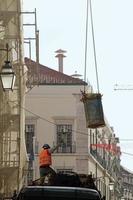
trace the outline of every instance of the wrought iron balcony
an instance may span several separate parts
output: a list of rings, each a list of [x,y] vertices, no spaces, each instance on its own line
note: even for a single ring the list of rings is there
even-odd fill
[[[102,157],[97,151],[96,148],[94,151],[91,147],[90,149],[90,152],[95,159],[100,163],[102,167],[106,169],[107,167],[107,161],[103,158]]]
[[[0,163],[0,169],[4,167],[10,167],[8,168],[13,167],[18,167],[19,165],[19,161],[13,160],[15,161],[11,160],[13,161],[9,160],[11,161],[8,160],[4,161],[6,160],[1,160]]]

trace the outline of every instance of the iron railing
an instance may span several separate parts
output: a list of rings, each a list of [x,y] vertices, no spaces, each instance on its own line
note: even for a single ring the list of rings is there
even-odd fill
[[[92,150],[94,149],[90,148],[90,152],[95,159],[100,163],[103,168],[107,169],[107,165],[108,165],[107,161],[103,158],[102,157],[97,151],[98,150]]]

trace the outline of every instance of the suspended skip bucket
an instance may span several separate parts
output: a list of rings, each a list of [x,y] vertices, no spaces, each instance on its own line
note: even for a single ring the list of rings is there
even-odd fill
[[[81,100],[84,104],[85,114],[86,120],[86,124],[87,128],[97,128],[103,126],[105,126],[105,124],[103,110],[101,99],[101,94],[99,93],[86,93],[82,92],[82,98]]]

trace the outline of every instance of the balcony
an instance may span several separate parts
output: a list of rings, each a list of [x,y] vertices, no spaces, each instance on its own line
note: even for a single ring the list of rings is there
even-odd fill
[[[90,148],[90,152],[93,157],[100,163],[98,164],[102,164],[101,165],[105,170],[107,167],[107,161],[103,158],[102,157],[97,151],[98,150],[92,150],[94,149]]]
[[[19,162],[15,160],[13,161],[5,161],[1,160],[0,163],[0,175],[10,175],[10,173],[14,173],[14,172],[19,166]]]

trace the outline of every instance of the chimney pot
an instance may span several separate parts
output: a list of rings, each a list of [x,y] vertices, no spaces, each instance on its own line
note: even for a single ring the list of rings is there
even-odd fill
[[[54,57],[57,57],[58,58],[59,72],[63,73],[63,58],[67,56],[64,55],[64,53],[68,52],[67,51],[60,49],[59,49],[56,51],[54,52],[58,54]]]

